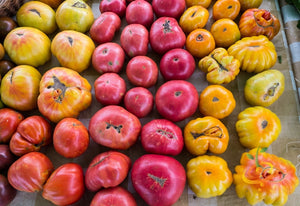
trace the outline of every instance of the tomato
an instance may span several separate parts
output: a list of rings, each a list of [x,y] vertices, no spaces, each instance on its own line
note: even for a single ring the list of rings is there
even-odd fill
[[[126,92],[124,99],[124,105],[127,110],[135,115],[139,118],[145,117],[146,116],[152,111],[154,102],[154,98],[151,92],[147,89],[143,87],[134,87]]]
[[[199,96],[197,91],[194,85],[184,80],[170,80],[159,87],[156,93],[155,100],[156,107],[158,112],[165,118],[174,122],[181,121],[192,115],[196,112],[198,105],[199,100],[198,96]]]
[[[89,136],[87,128],[84,126],[82,122],[74,118],[65,118],[59,122],[55,127],[55,129],[53,135],[53,145],[55,150],[61,155],[67,158],[74,158],[79,156],[84,153],[87,149],[89,145]]]
[[[154,20],[154,13],[152,7],[152,6],[149,2],[142,0],[135,0],[128,4],[127,8],[126,9],[126,20],[128,24],[140,24],[148,28],[150,27]]]
[[[125,52],[130,58],[132,57],[146,55],[148,51],[149,35],[149,33],[145,26],[144,26],[140,24],[130,24],[126,26],[125,27],[122,32],[120,38],[120,43]]]
[[[178,19],[184,11],[186,6],[185,1],[186,0],[178,0],[174,1],[166,0],[152,0],[152,5],[154,12],[158,18],[159,17],[165,16],[168,17],[172,17],[176,19]]]
[[[108,11],[116,13],[119,17],[123,17],[125,15],[126,9],[126,0],[113,0],[115,1],[107,0],[102,0],[99,5],[99,9],[101,13],[108,12]]]
[[[169,51],[163,55],[160,61],[159,68],[161,73],[163,77],[166,81],[171,80],[187,80],[193,73],[196,67],[195,61],[193,57],[187,50],[179,48],[175,49],[173,49]]]
[[[26,192],[36,192],[42,190],[44,184],[54,169],[53,165],[51,161],[47,156],[42,153],[38,152],[31,152],[24,155],[14,162],[10,167],[8,171],[8,181],[15,189]]]
[[[129,170],[131,166],[131,161],[129,157],[122,153],[115,151],[106,151],[108,152],[101,153],[93,158],[88,167],[86,171],[85,178],[85,184],[87,188],[91,191],[96,191],[103,187],[106,188],[110,187],[114,187],[118,185],[125,180],[128,174]]]
[[[94,114],[90,120],[88,129],[90,133],[91,138],[97,143],[113,149],[123,149],[123,150],[127,149],[135,143],[141,130],[141,124],[139,120],[136,116],[129,112],[121,106],[113,105],[108,106],[104,107],[99,110]]]
[[[0,201],[0,206],[4,206],[9,205],[9,204],[15,197],[17,193],[17,190],[10,185],[7,179],[4,175],[0,174],[0,197],[1,203]]]
[[[112,12],[104,12],[94,21],[89,31],[90,36],[96,43],[100,44],[112,41],[114,37],[116,32],[120,29],[121,25],[121,21],[120,17],[116,14]]]
[[[216,20],[224,18],[228,18],[232,20],[235,20],[239,14],[240,12],[241,7],[240,2],[239,0],[217,0],[214,4],[213,6],[212,15],[215,21]]]
[[[18,125],[17,130],[12,137],[10,141],[10,149],[15,155],[20,156],[33,151],[38,151],[42,148],[40,147],[50,144],[52,141],[52,129],[50,123],[46,121],[43,117],[35,115],[26,118]]]
[[[147,88],[154,86],[156,84],[158,77],[158,72],[159,74],[158,68],[156,62],[149,57],[147,56],[134,56],[128,63],[126,67],[126,74],[128,78],[128,79],[133,85],[137,86],[141,86]]]
[[[24,116],[20,113],[12,109],[8,108],[3,108],[1,109],[0,110],[0,143],[8,143],[13,135],[17,129],[17,128],[20,123],[24,118]]]
[[[124,79],[117,74],[115,73],[105,73],[96,79],[94,83],[95,92],[95,96],[98,102],[99,102],[103,105],[116,105],[121,103],[126,92],[126,83]]]
[[[161,17],[156,20],[153,23],[150,29],[150,44],[152,49],[156,52],[160,54],[163,54],[172,49],[179,48],[183,48],[185,44],[186,38],[186,37],[183,31],[179,25],[176,19],[171,17]]]
[[[6,16],[1,16],[0,19],[0,42],[2,43],[9,32],[18,26],[14,19],[10,17]]]
[[[54,9],[55,9],[65,0],[38,0],[40,1],[47,4]]]
[[[0,171],[5,169],[9,169],[7,168],[14,162],[16,158],[12,152],[10,150],[8,145],[4,144],[0,144]]]
[[[84,181],[84,177],[83,170],[79,164],[73,163],[67,163],[62,165],[53,172],[48,179],[43,187],[43,191],[42,196],[56,205],[68,205],[76,202],[83,196],[85,188]]]
[[[147,123],[142,127],[141,136],[141,141],[142,145],[146,152],[151,153],[166,155],[178,155],[182,151],[184,144],[183,139],[183,135],[180,127],[168,120],[164,119],[154,119]]]
[[[97,46],[93,53],[92,58],[92,64],[94,69],[98,72],[102,74],[102,73],[106,73],[110,72],[119,73],[122,69],[125,59],[125,53],[121,46],[119,44],[112,42],[107,42]]]
[[[0,63],[0,77],[2,77],[10,70],[15,67],[17,66],[12,62],[9,60],[1,60]]]
[[[186,175],[184,167],[175,159],[171,157],[163,155],[151,154],[147,154],[138,158],[134,163],[132,167],[131,176],[132,183],[134,188],[137,192],[145,201],[148,205],[153,206],[165,206],[174,204],[178,200],[182,193],[184,189],[186,181]]]
[[[90,204],[90,206],[100,206],[98,205],[107,206],[113,205],[132,206],[137,206],[137,204],[132,194],[128,191],[120,186],[116,186],[118,187],[113,187],[105,189],[103,189],[97,192],[93,198]]]

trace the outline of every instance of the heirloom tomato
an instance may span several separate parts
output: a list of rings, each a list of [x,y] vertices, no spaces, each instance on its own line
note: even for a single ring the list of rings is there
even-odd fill
[[[202,114],[206,116],[212,116],[218,119],[222,119],[230,115],[233,111],[235,109],[236,103],[235,99],[231,91],[225,88],[224,86],[220,85],[209,85],[201,92],[199,100],[199,109]]]
[[[1,60],[0,63],[0,79],[10,70],[16,66],[12,61],[8,60]]]
[[[186,6],[185,0],[176,0],[172,1],[168,0],[152,0],[152,6],[153,10],[157,17],[172,17],[178,20],[184,11]]]
[[[131,174],[131,178],[133,186],[136,191],[148,205],[153,206],[167,206],[172,205],[177,202],[184,190],[186,181],[186,173],[184,168],[179,161],[178,162],[175,158],[164,155],[152,154],[145,154],[137,159],[134,163],[132,167]]]
[[[6,73],[6,75],[2,78],[1,85],[1,99],[4,104],[16,110],[25,111],[34,110],[37,106],[37,100],[39,93],[39,88],[40,84],[41,76],[40,72],[35,68],[31,66],[27,65],[20,65],[15,67]]]
[[[264,148],[255,148],[247,152],[243,153],[240,161],[240,165],[235,166],[235,174],[233,175],[233,179],[235,186],[236,192],[239,198],[246,198],[249,204],[254,205],[260,202],[264,201],[268,205],[272,204],[281,206],[285,204],[287,200],[289,195],[294,192],[299,183],[299,180],[296,174],[296,168],[290,161],[272,154],[266,153]]]
[[[97,43],[100,44],[112,41],[117,31],[120,29],[121,25],[121,21],[120,17],[116,14],[112,12],[104,12],[94,21],[89,31],[90,36],[92,40],[93,40]]]
[[[240,68],[243,72],[244,71],[251,73],[258,73],[269,69],[274,66],[277,60],[277,55],[276,51],[275,46],[271,41],[269,41],[267,37],[262,35],[258,35],[260,36],[245,37],[231,45],[227,50],[229,55],[239,60],[241,65]]]
[[[154,13],[152,7],[152,5],[148,2],[144,0],[136,0],[129,3],[126,9],[126,20],[128,24],[140,24],[146,27],[146,28],[150,28],[150,27],[154,20]]]
[[[49,144],[52,142],[52,129],[50,123],[46,121],[43,117],[35,115],[34,116],[30,116],[26,118],[18,125],[17,130],[12,137],[9,144],[10,148],[10,149],[15,155],[20,156],[21,156],[27,153],[35,151],[40,151],[41,147]]]
[[[125,14],[126,10],[126,0],[112,0],[114,1],[108,0],[101,0],[99,5],[99,9],[101,13],[108,12],[112,12],[116,13],[121,19]]]
[[[133,114],[129,112],[121,106],[113,105],[108,106],[104,107],[99,110],[94,114],[90,120],[88,129],[90,133],[91,138],[97,143],[110,148],[115,149],[121,149],[125,150],[132,146],[137,140],[141,130],[141,124],[138,118]]]
[[[50,47],[51,45],[51,41],[47,35],[38,29],[31,27],[17,27],[8,33],[4,41],[4,47],[9,57],[15,64],[20,65],[28,65],[36,67],[43,65],[51,59],[51,51]]]
[[[242,37],[247,37],[254,36],[263,35],[267,36],[269,40],[272,40],[278,33],[281,27],[279,19],[267,10],[263,9],[262,9],[252,8],[254,9],[249,9],[244,12],[240,18],[239,23],[239,29],[241,33]]]
[[[131,193],[127,190],[120,186],[116,186],[118,187],[113,187],[105,189],[103,189],[97,192],[93,198],[90,204],[90,206],[96,206],[103,205],[103,206],[107,205],[111,205],[130,206],[137,206],[137,205],[136,201]]]
[[[223,194],[231,185],[233,181],[232,173],[229,169],[225,160],[218,156],[214,156],[202,155],[204,156],[199,156],[192,159],[187,163],[187,178],[189,186],[194,193],[195,193],[197,197],[203,198],[207,198],[219,196]]]
[[[151,153],[166,155],[179,155],[182,150],[184,145],[182,132],[180,127],[168,120],[164,119],[154,119],[147,123],[142,127],[141,136],[141,141],[142,145],[146,152]]]
[[[269,147],[273,141],[275,141],[279,135],[281,131],[281,124],[280,120],[277,115],[270,110],[266,108],[259,106],[254,107],[249,107],[239,113],[237,123],[236,121],[235,127],[241,144],[246,147],[252,149],[256,147]]]
[[[253,76],[249,78],[246,82],[244,89],[244,94],[246,101],[250,104],[254,106],[262,106],[267,107],[274,103],[282,94],[284,90],[285,86],[285,78],[283,74],[283,73],[278,70],[270,69],[271,70],[264,71]]]
[[[183,80],[170,80],[159,87],[156,93],[155,98],[155,102],[157,110],[163,117],[174,122],[181,121],[191,116],[196,112],[198,105],[199,100],[199,96],[197,90],[194,85],[187,81]]]
[[[62,165],[55,170],[53,172],[47,180],[43,188],[42,196],[51,202],[56,205],[68,205],[72,204],[76,202],[83,196],[85,188],[84,181],[84,177],[83,170],[79,164],[73,163],[67,163]]]
[[[56,12],[56,21],[58,26],[61,31],[66,30],[72,30],[84,33],[88,31],[89,31],[90,28],[94,21],[94,17],[93,12],[91,8],[87,3],[82,0],[64,0],[57,9]]]
[[[206,23],[208,22],[209,14],[208,10],[205,8],[199,5],[197,5],[187,8],[181,16],[179,22],[179,24],[183,31],[188,34],[189,33],[196,29],[202,28],[205,27]]]
[[[0,144],[0,171],[3,170],[8,169],[9,167],[16,159],[15,155],[11,152],[8,145],[6,144]]]
[[[5,206],[9,205],[9,203],[13,201],[13,200],[16,196],[17,192],[17,190],[10,185],[7,179],[4,175],[0,174],[0,206]]]
[[[212,0],[185,0],[186,2],[186,6],[189,7],[197,5],[203,6],[204,8],[208,8],[210,5]]]
[[[238,15],[239,15],[241,7],[240,2],[240,0],[217,0],[214,4],[213,6],[212,15],[215,21],[216,20],[224,18],[228,18],[232,20],[235,20]]]
[[[12,30],[18,26],[15,20],[11,17],[5,16],[1,16],[0,19],[0,41],[2,44],[4,40],[8,33]]]
[[[4,108],[0,109],[0,143],[9,143],[10,139],[17,129],[17,128],[20,123],[24,118],[24,116],[19,112],[9,108]]]
[[[88,81],[77,72],[67,68],[61,67],[54,67],[44,73],[40,83],[40,94],[38,97],[38,108],[41,113],[52,122],[58,122],[62,119],[66,117],[77,117],[81,111],[87,109],[90,105],[92,100],[91,87]]]
[[[95,48],[94,43],[90,37],[80,32],[70,30],[66,30],[60,32],[56,34],[52,41],[51,45],[51,49],[52,53],[58,60],[61,66],[74,70],[80,73],[88,68],[91,62],[93,52]]]
[[[184,139],[185,145],[187,149],[191,154],[196,155],[202,155],[209,151],[215,154],[221,154],[225,152],[227,148],[229,140],[229,134],[227,129],[225,125],[219,120],[215,118],[210,116],[205,116],[207,117],[193,119],[187,123],[184,129]]]
[[[85,184],[87,188],[91,191],[97,191],[102,188],[114,187],[117,186],[123,182],[127,176],[131,166],[131,162],[130,158],[126,155],[122,153],[115,151],[108,151],[99,154],[93,158],[88,167],[86,171],[85,178]]]
[[[89,134],[87,129],[83,124],[82,122],[74,118],[64,118],[56,125],[54,130],[53,137],[53,145],[55,150],[61,155],[67,158],[74,158],[79,156],[84,153],[87,149],[89,145]]]
[[[150,29],[150,44],[152,49],[156,52],[160,54],[163,54],[172,49],[179,48],[183,48],[185,44],[186,38],[186,37],[183,31],[179,25],[176,19],[171,17],[160,17],[154,21]]]
[[[106,73],[104,74],[103,74],[95,80],[94,84],[95,94],[96,100],[99,102],[103,105],[117,105],[121,103],[126,92],[126,83],[124,79],[122,77],[115,73]]]
[[[29,192],[34,192],[41,191],[45,183],[50,175],[54,169],[53,165],[51,161],[47,156],[42,153],[38,152],[31,152],[22,156],[13,163],[9,168],[7,177],[10,184],[16,189],[20,191]]]

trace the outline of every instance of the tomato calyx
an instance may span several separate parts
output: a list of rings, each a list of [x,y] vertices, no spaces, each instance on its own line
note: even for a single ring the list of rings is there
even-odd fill
[[[114,125],[110,123],[106,122],[107,126],[106,125],[106,129],[110,129],[111,127],[117,131],[119,133],[121,133],[121,129],[123,128],[123,125]]]
[[[67,88],[65,85],[66,84],[61,83],[59,79],[55,76],[51,77],[53,78],[54,84],[47,87],[48,89],[52,88],[54,89],[54,93],[55,93],[53,96],[56,102],[61,103],[64,97],[65,92]]]
[[[67,39],[68,37],[68,41],[71,46],[73,45],[73,38],[68,36]]]
[[[267,127],[268,123],[268,121],[267,120],[263,120],[261,124],[263,130],[264,129]]]
[[[154,180],[154,182],[159,184],[161,186],[159,187],[164,187],[164,185],[167,180],[167,178],[158,177],[152,174],[148,173],[147,176],[153,180]]]
[[[163,28],[163,32],[165,33],[169,33],[172,32],[172,28],[170,24],[170,20],[165,20],[165,22],[166,23],[162,24]]]
[[[207,129],[200,133],[194,132],[190,132],[191,136],[192,135],[194,139],[196,139],[203,136],[214,137],[218,138],[222,138],[223,134],[223,133],[222,129],[218,126],[214,126],[212,127]]]
[[[277,87],[279,87],[279,83],[277,82],[278,83],[274,83],[273,86],[270,87],[267,91],[267,92],[263,97],[264,100],[266,100],[270,97],[274,96],[275,94],[275,90],[276,92]]]
[[[196,38],[196,41],[203,41],[204,39],[203,35],[199,34],[198,34]]]
[[[86,8],[86,4],[79,1],[75,2],[71,7],[82,8]]]
[[[270,20],[271,18],[271,13],[268,11],[267,11],[261,16],[266,20]]]

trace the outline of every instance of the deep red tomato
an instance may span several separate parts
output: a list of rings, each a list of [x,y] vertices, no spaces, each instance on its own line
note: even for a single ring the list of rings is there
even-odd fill
[[[20,123],[24,118],[22,114],[12,109],[8,108],[3,108],[1,109],[0,110],[0,143],[8,143],[15,132],[17,128]]]
[[[9,145],[10,147],[11,152],[18,156],[24,155],[24,154],[35,151],[40,151],[41,147],[47,145],[52,142],[52,129],[50,124],[47,120],[40,116],[35,115],[33,116],[28,117],[21,122],[18,127],[17,130],[12,137]]]
[[[148,2],[144,0],[135,0],[128,4],[127,8],[126,9],[126,20],[128,24],[140,24],[148,28],[150,27],[154,20],[154,15],[152,7],[152,5]]]
[[[4,144],[1,144],[0,147],[0,171],[5,169],[9,169],[7,168],[14,162],[16,158],[10,150],[8,145]]]
[[[6,177],[1,174],[0,175],[0,206],[7,206],[15,197],[17,193],[17,190],[10,185]]]
[[[168,120],[164,119],[154,119],[149,122],[142,127],[141,136],[141,141],[142,145],[146,152],[151,153],[166,155],[178,155],[182,151],[184,144],[181,128],[172,122]]]
[[[115,151],[109,151],[100,154],[93,158],[88,167],[86,171],[85,178],[85,184],[87,188],[91,191],[96,191],[102,188],[114,187],[118,185],[124,181],[128,174],[129,170],[131,166],[131,161],[129,157],[122,153]]]
[[[89,32],[90,36],[96,43],[100,44],[112,41],[114,37],[116,32],[120,29],[121,25],[121,20],[119,16],[116,13],[112,12],[104,12],[94,21],[91,27]]]
[[[166,81],[171,80],[187,80],[193,73],[196,67],[195,59],[194,58],[187,50],[179,48],[175,49],[173,49],[164,54],[160,61],[160,66],[159,66],[161,74]]]
[[[54,169],[53,165],[51,161],[47,156],[42,153],[38,152],[31,152],[22,156],[12,164],[9,168],[7,177],[9,182],[15,189],[26,192],[36,192],[42,190],[44,184]]]
[[[125,52],[129,57],[133,57],[141,55],[146,55],[148,51],[149,37],[149,33],[145,26],[144,26],[140,24],[130,24],[126,26],[125,27],[122,32],[120,37],[120,41],[121,45]]]
[[[157,81],[158,77],[158,68],[156,62],[149,57],[147,56],[136,56],[131,59],[128,63],[126,67],[126,72],[128,79],[133,85],[148,88],[155,85]]]
[[[65,118],[59,122],[55,127],[53,135],[53,144],[56,151],[61,155],[67,158],[74,158],[79,156],[85,152],[89,145],[89,134],[87,129],[83,124],[82,122],[77,119],[73,118]]]
[[[99,110],[94,114],[90,120],[89,125],[89,130],[91,138],[97,143],[110,148],[115,149],[121,149],[125,150],[132,146],[136,141],[141,130],[141,124],[138,118],[133,114],[129,112],[121,106],[113,105],[108,106],[104,107]]]
[[[126,92],[126,83],[124,79],[117,74],[115,73],[105,73],[96,79],[94,83],[95,92],[95,96],[98,102],[99,102],[103,105],[116,105],[121,103]]]
[[[124,99],[124,104],[126,109],[130,112],[137,116],[139,118],[145,117],[146,116],[151,112],[153,108],[154,100],[152,93],[147,89],[143,87],[134,87],[126,92]]]
[[[115,187],[104,189],[101,190],[96,193],[91,202],[90,206],[100,206],[98,205],[105,206],[119,205],[122,206],[137,206],[137,204],[132,194],[128,191],[120,186],[116,186],[118,187]]]
[[[176,19],[171,17],[161,17],[156,20],[153,23],[150,29],[150,38],[149,36],[151,46],[154,51],[160,54],[166,53],[168,51],[172,49],[179,48],[183,48],[185,44],[186,38],[186,37],[183,31],[179,25]]]
[[[174,204],[178,200],[182,193],[184,189],[186,181],[186,175],[184,167],[175,159],[171,157],[163,155],[151,154],[146,154],[137,159],[132,166],[131,177],[132,182],[133,186],[137,192],[145,201],[148,205],[153,206],[168,206]]]
[[[155,14],[159,17],[165,16],[168,17],[172,17],[177,19],[181,16],[184,11],[186,6],[185,1],[186,0],[177,0],[173,1],[167,0],[152,0],[152,6]]]
[[[116,13],[118,16],[123,17],[125,15],[126,9],[126,0],[101,0],[99,5],[99,9],[101,13],[108,12],[108,11]]]
[[[109,43],[104,43],[96,47],[93,53],[92,58],[92,64],[94,69],[100,73],[107,73],[111,72],[118,73],[120,72],[123,66],[125,58],[125,53],[121,46],[119,44],[112,42],[107,42]]]
[[[195,113],[198,107],[199,97],[198,93],[194,85],[187,81],[183,80],[170,80],[159,87],[156,93],[155,99],[155,103],[158,111],[163,117],[174,122],[177,122],[185,119],[189,117]]]
[[[72,204],[76,202],[81,198],[84,193],[85,188],[84,181],[84,176],[82,167],[78,164],[74,163],[66,163],[57,168],[50,176],[46,182],[44,186],[42,196],[56,205],[68,205]]]

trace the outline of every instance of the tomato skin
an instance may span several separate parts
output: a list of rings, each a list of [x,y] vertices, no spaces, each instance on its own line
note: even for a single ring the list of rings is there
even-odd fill
[[[89,145],[89,136],[87,128],[83,125],[83,123],[78,120],[74,118],[65,118],[59,122],[56,126],[53,135],[53,144],[56,151],[61,155],[67,158],[74,158],[79,156],[85,152]]]
[[[84,177],[83,170],[79,164],[73,163],[67,163],[62,165],[58,168],[52,173],[47,181],[44,186],[42,196],[56,205],[68,205],[77,202],[81,198],[84,193],[85,188],[84,183]]]
[[[3,108],[1,109],[0,110],[0,143],[8,143],[16,130],[21,121],[24,119],[24,116],[20,113],[12,109],[8,108]]]
[[[126,9],[126,20],[128,24],[132,24],[137,23],[135,24],[140,24],[148,28],[150,27],[154,20],[154,13],[152,7],[152,6],[149,2],[142,0],[135,0],[128,4],[127,8]]]
[[[131,159],[124,154],[116,151],[107,151],[100,154],[94,157],[86,171],[85,178],[85,184],[88,190],[92,191],[96,191],[102,188],[114,187],[118,185],[124,181],[128,174],[129,170],[131,166]]]
[[[174,1],[166,0],[152,0],[152,4],[153,10],[156,15],[156,16],[161,17],[163,16],[172,17],[176,19],[178,19],[184,11],[186,6],[185,0],[178,0]]]
[[[4,144],[0,144],[0,171],[3,170],[8,169],[9,167],[16,159],[15,155],[13,155],[13,154],[10,150],[8,145]]]
[[[0,201],[0,206],[5,206],[9,205],[9,204],[15,197],[17,193],[17,190],[10,185],[7,179],[4,175],[0,174],[0,197],[1,203]]]
[[[131,177],[132,183],[134,188],[137,192],[145,201],[148,205],[153,206],[166,206],[174,204],[178,200],[182,193],[184,189],[186,181],[186,175],[184,167],[175,159],[171,157],[163,155],[151,154],[146,154],[137,159],[134,163],[132,167],[131,173]]]
[[[115,1],[107,0],[102,0],[99,5],[99,9],[101,13],[108,12],[108,11],[116,13],[120,18],[124,16],[126,11],[126,1],[124,0],[113,0]]]
[[[7,177],[10,184],[16,189],[20,191],[29,192],[34,192],[42,190],[44,184],[54,169],[53,165],[51,161],[47,156],[42,153],[38,152],[31,152],[22,156],[12,164],[9,168]]]
[[[168,120],[164,119],[154,119],[146,124],[142,127],[141,136],[141,141],[142,145],[146,152],[151,153],[167,155],[178,155],[182,151],[184,144],[183,139],[183,135],[180,127]]]

